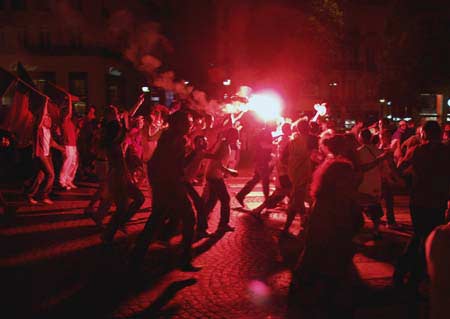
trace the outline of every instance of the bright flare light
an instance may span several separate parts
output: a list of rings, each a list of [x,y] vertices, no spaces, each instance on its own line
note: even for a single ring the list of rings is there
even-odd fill
[[[265,121],[277,120],[281,118],[282,100],[276,93],[272,92],[260,92],[262,93],[257,93],[250,96],[247,105],[248,109],[254,111],[259,117]]]

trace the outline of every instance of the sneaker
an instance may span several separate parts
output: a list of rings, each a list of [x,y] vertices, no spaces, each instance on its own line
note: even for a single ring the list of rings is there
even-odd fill
[[[34,205],[38,204],[38,201],[31,196],[28,196],[28,199],[29,203]]]
[[[212,236],[213,235],[206,231],[198,231],[195,236],[196,241],[200,240],[204,238],[207,238]]]
[[[50,198],[44,198],[42,201],[43,203],[48,204],[50,205],[54,203]]]
[[[225,225],[220,225],[217,230],[219,232],[232,232],[236,229],[228,224]]]
[[[100,218],[97,214],[93,213],[89,216],[89,217],[93,220],[97,227],[102,228],[103,224],[102,222],[102,218]]]
[[[185,262],[180,264],[179,269],[184,272],[197,272],[201,270],[202,268],[203,267],[193,265],[191,262]]]
[[[67,186],[73,189],[77,189],[78,188],[73,182],[69,182],[68,184],[67,182]]]

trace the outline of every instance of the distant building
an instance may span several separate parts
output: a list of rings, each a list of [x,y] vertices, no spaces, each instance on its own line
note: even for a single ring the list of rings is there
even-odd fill
[[[83,114],[89,104],[101,108],[108,104],[114,104],[125,107],[131,106],[136,100],[141,79],[131,63],[124,60],[119,52],[114,52],[104,44],[105,42],[96,31],[99,26],[107,25],[109,15],[117,6],[120,1],[61,0],[0,0],[0,66],[14,73],[18,60],[23,64],[37,85],[42,88],[46,80],[50,81],[69,90],[73,94],[80,97],[80,101],[74,106],[77,112]]]

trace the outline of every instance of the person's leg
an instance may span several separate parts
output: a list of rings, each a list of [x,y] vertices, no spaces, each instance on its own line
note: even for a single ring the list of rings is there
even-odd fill
[[[85,212],[92,212],[94,209],[95,204],[99,201],[100,201],[103,190],[102,191],[103,186],[99,186],[101,187],[96,191],[95,191],[91,197],[87,207],[85,208]]]
[[[223,228],[224,227],[229,226],[230,214],[230,197],[225,183],[223,179],[218,179],[214,181],[214,185],[215,191],[218,197],[221,204],[221,209],[220,211],[221,215],[219,224],[219,228]]]
[[[54,168],[52,158],[49,156],[45,156],[47,157],[42,157],[42,167],[43,171],[46,176],[46,180],[42,193],[43,193],[43,197],[44,199],[48,199],[48,197],[53,187],[55,176]]]
[[[34,200],[34,198],[37,194],[39,190],[41,185],[45,178],[45,174],[42,167],[43,167],[42,161],[39,158],[39,166],[38,171],[31,187],[28,196],[29,198]]]
[[[86,209],[85,212],[88,216],[92,218],[97,226],[102,226],[103,219],[105,218],[108,213],[111,206],[112,206],[113,202],[110,197],[101,197],[100,195],[100,200],[99,205],[97,211],[90,211]]]
[[[273,208],[286,197],[289,192],[289,190],[284,189],[280,188],[276,188],[274,192],[260,205],[254,209],[253,210],[254,213],[259,214],[266,208],[271,209],[269,208]]]
[[[268,166],[266,167],[262,167],[258,169],[258,174],[261,178],[262,186],[264,197],[266,200],[269,196],[270,190],[270,180],[271,170]]]
[[[381,206],[380,203],[373,203],[368,206],[367,210],[369,217],[371,220],[373,224],[373,235],[375,240],[381,239],[381,235],[379,231],[379,227],[381,222],[381,218],[383,215],[383,211]]]
[[[69,168],[67,173],[66,182],[69,186],[74,187],[75,185],[73,184],[76,174],[78,167],[78,155],[76,146],[69,146],[70,154],[70,163]]]
[[[64,188],[68,185],[66,185],[67,173],[69,165],[70,158],[69,157],[69,153],[67,149],[67,146],[64,146],[65,151],[63,155],[62,154],[63,160],[63,162],[59,172],[59,176],[58,180],[60,185]]]
[[[285,225],[283,229],[283,233],[288,233],[291,225],[297,213],[303,218],[302,223],[302,228],[306,227],[303,224],[305,212],[305,206],[304,202],[306,197],[307,187],[306,185],[293,185],[291,195],[289,206],[287,212],[287,219]]]
[[[205,198],[205,213],[206,219],[207,219],[209,215],[214,208],[217,203],[218,199],[218,196],[216,190],[214,186],[214,180],[210,179],[207,179],[206,182],[204,194],[206,195]]]
[[[386,210],[386,214],[387,224],[391,226],[397,225],[396,224],[396,222],[394,212],[394,198],[392,190],[392,187],[387,183],[383,183],[382,188],[382,196],[385,202]]]
[[[111,219],[102,235],[103,241],[107,243],[112,243],[115,234],[126,218],[128,211],[128,197],[126,192],[114,192],[112,198],[116,206],[117,211],[112,215]]]
[[[128,212],[124,221],[123,220],[123,224],[127,222],[131,219],[144,203],[145,199],[144,195],[136,185],[130,182],[129,182],[127,186],[128,197],[132,199],[132,201],[129,206],[128,208]]]
[[[187,192],[193,203],[197,213],[197,232],[206,232],[207,224],[207,219],[205,211],[205,205],[201,197],[193,186],[189,183],[185,183],[185,185]]]
[[[176,205],[181,213],[182,229],[182,246],[181,265],[186,266],[190,265],[192,258],[192,245],[194,238],[195,216],[190,202],[187,197],[187,193],[180,193],[177,199]]]
[[[153,181],[152,188],[152,211],[144,227],[144,228],[138,236],[136,243],[131,253],[131,257],[130,257],[132,265],[137,266],[142,262],[146,254],[148,247],[157,237],[162,228],[170,210],[169,202],[174,199],[168,197],[170,190]]]
[[[248,181],[241,190],[240,190],[236,196],[236,198],[242,206],[244,200],[248,193],[250,193],[259,181],[261,178],[257,171],[255,170],[254,174],[251,180]]]
[[[421,235],[419,235],[420,231],[419,229],[422,222],[420,208],[414,205],[410,205],[410,214],[412,222],[413,229],[413,233],[408,242],[402,254],[399,258],[395,267],[393,277],[393,281],[395,285],[403,285],[406,276],[412,269],[418,257],[417,257],[420,246]]]

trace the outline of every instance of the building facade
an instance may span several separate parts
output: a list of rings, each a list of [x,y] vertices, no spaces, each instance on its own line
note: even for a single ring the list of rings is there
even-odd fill
[[[18,62],[22,63],[39,88],[43,88],[45,81],[50,81],[68,90],[74,95],[80,97],[80,101],[74,106],[77,112],[83,115],[88,105],[93,105],[101,109],[108,104],[115,104],[126,108],[135,103],[141,78],[131,63],[123,59],[121,52],[115,52],[106,46],[100,34],[96,35],[98,28],[107,24],[110,13],[118,7],[119,1],[100,1],[78,0],[59,1],[55,0],[0,0],[0,66],[14,73]]]

